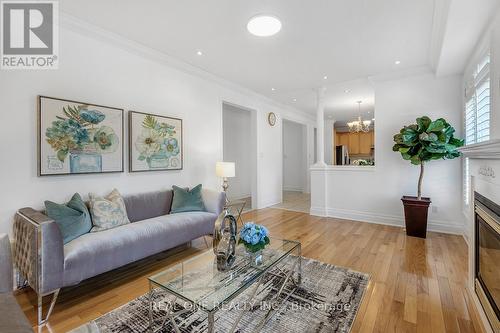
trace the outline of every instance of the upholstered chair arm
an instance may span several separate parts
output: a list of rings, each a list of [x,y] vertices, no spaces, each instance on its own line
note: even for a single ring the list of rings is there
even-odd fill
[[[31,287],[40,295],[50,293],[62,287],[63,281],[64,256],[63,239],[59,228],[55,221],[40,212],[30,208],[22,208],[15,214],[14,229],[14,263],[20,273],[28,282]]]
[[[213,190],[204,188],[203,190],[202,188],[202,196],[206,210],[217,215],[218,215],[222,212],[225,202],[225,193],[223,192]]]
[[[8,293],[12,292],[13,288],[13,273],[12,258],[10,242],[8,235],[0,232],[0,293]]]

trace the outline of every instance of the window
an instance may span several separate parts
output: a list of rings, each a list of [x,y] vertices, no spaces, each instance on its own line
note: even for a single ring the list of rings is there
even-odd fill
[[[483,142],[490,139],[490,56],[488,52],[477,64],[473,69],[465,88],[464,124],[465,140],[466,145]],[[463,159],[463,199],[466,206],[470,205],[470,185],[469,158]]]
[[[473,144],[489,140],[490,134],[490,76],[489,72],[490,58],[488,53],[478,64],[475,68],[465,90],[466,95],[465,112],[465,128],[466,144]]]

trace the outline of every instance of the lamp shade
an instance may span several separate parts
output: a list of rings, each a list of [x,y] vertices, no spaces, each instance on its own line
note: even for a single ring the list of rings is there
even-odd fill
[[[216,175],[219,177],[227,177],[225,178],[235,177],[235,163],[233,162],[217,162],[216,165]]]

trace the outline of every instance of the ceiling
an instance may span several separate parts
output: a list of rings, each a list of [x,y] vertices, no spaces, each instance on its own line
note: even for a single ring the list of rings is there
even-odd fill
[[[402,71],[429,64],[431,43],[435,34],[435,2],[464,0],[231,0],[150,0],[146,2],[134,0],[66,0],[60,2],[61,11],[157,50],[276,100],[293,106],[311,114],[315,113],[316,100],[313,88],[324,85],[328,87],[326,108],[329,113],[338,113],[339,120],[350,112],[357,111],[355,100],[362,99],[367,108],[373,108],[373,91],[365,78],[378,74]],[[258,13],[273,14],[282,20],[282,29],[277,35],[265,38],[252,36],[246,30],[247,20]],[[442,28],[438,32],[443,35],[450,31]]]

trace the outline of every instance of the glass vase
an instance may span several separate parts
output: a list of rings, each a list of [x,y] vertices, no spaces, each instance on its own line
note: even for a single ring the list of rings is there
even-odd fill
[[[255,252],[251,252],[248,248],[245,248],[245,255],[248,262],[253,266],[258,266],[262,265],[263,258],[262,254],[262,250],[259,250]]]

